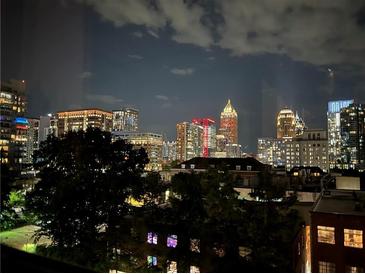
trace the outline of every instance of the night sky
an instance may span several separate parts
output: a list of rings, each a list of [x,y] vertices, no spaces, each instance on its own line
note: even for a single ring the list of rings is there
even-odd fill
[[[229,97],[239,116],[239,141],[247,151],[256,151],[257,137],[275,137],[275,116],[281,107],[288,106],[298,111],[310,128],[326,128],[326,110],[328,100],[345,99],[354,99],[359,102],[365,102],[365,1],[330,0],[314,1],[281,0],[253,1],[192,1],[158,0],[154,1],[74,0],[55,1],[45,0],[2,0],[1,69],[2,79],[26,79],[29,103],[28,116],[37,116],[72,108],[99,107],[108,110],[117,109],[123,106],[133,106],[140,110],[141,130],[164,134],[168,140],[176,139],[176,122],[189,121],[194,117],[212,117],[219,123],[219,116]]]

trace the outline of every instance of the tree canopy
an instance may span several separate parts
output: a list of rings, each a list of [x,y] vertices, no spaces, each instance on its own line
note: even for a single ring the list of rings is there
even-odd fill
[[[95,128],[89,128],[85,131],[69,132],[61,139],[50,135],[47,140],[40,145],[40,149],[35,154],[35,167],[39,172],[40,181],[36,184],[34,190],[27,196],[27,206],[38,216],[40,229],[37,234],[38,237],[44,235],[51,238],[53,245],[64,248],[75,247],[93,247],[100,237],[102,228],[119,224],[121,218],[129,212],[128,198],[140,199],[144,189],[141,175],[148,160],[147,154],[144,149],[133,149],[132,145],[122,140],[112,142],[111,134]]]

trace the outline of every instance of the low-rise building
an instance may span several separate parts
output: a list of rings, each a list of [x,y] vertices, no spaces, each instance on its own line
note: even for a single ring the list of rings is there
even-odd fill
[[[311,230],[312,272],[348,272],[353,273],[364,272],[365,268],[365,209],[365,192],[361,191],[328,190],[323,192],[321,196],[315,204],[311,212]]]

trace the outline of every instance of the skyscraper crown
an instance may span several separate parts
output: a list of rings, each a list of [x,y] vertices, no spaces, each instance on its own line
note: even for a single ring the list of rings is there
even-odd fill
[[[231,102],[229,98],[228,101],[223,111],[223,113],[232,114],[237,115],[237,112],[236,111],[231,104]]]

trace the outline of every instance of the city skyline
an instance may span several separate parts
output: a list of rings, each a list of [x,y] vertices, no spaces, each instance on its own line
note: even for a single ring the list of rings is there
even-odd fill
[[[233,7],[229,12],[223,2],[180,3],[176,5],[176,11],[164,1],[156,1],[156,11],[143,1],[126,1],[123,10],[116,6],[114,16],[112,7],[95,1],[65,1],[54,3],[43,1],[16,1],[7,2],[4,8],[10,16],[4,29],[4,51],[2,79],[23,79],[27,82],[28,116],[33,117],[72,108],[99,107],[110,111],[125,105],[132,105],[140,110],[140,128],[145,131],[152,131],[164,134],[170,140],[175,140],[175,126],[178,121],[189,121],[195,117],[211,117],[218,122],[220,112],[228,98],[232,100],[238,113],[239,127],[239,143],[247,147],[247,151],[256,151],[256,139],[263,136],[275,136],[275,117],[280,108],[287,107],[296,110],[310,128],[326,128],[326,111],[328,101],[351,98],[360,103],[365,101],[365,93],[363,75],[364,53],[364,33],[360,31],[364,24],[361,20],[363,13],[361,0],[350,3],[335,1],[333,5],[285,1],[278,7],[265,1],[259,3],[243,2],[232,2]],[[251,25],[253,18],[238,12],[243,9],[258,10],[265,6],[274,30],[266,20],[249,30],[247,26],[240,32],[234,25]],[[303,37],[316,42],[304,45],[299,40],[294,42],[283,32],[287,23],[289,36],[300,31]],[[313,18],[313,25],[307,22],[306,32],[290,21],[294,18],[300,22]],[[336,26],[340,21],[348,21],[346,29]],[[234,37],[241,37],[244,33],[246,41],[228,40]],[[289,17],[288,22],[279,20],[283,14]],[[181,21],[175,20],[175,12],[181,16]],[[317,25],[318,18],[327,24]],[[271,35],[277,30],[278,39]],[[185,27],[188,21],[193,27]]]

